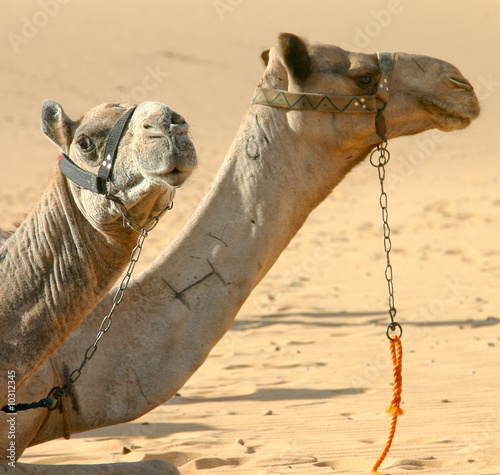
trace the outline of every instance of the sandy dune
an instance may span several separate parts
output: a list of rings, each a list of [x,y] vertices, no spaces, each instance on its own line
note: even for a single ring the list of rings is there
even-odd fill
[[[470,2],[420,0],[328,1],[203,0],[179,2],[152,0],[142,2],[45,0],[16,2],[1,0],[0,82],[3,105],[0,112],[1,170],[0,229],[12,229],[38,199],[58,153],[39,130],[40,105],[46,97],[59,101],[73,119],[100,102],[159,100],[184,115],[191,125],[201,167],[177,195],[176,207],[147,239],[141,269],[165,247],[193,211],[221,163],[261,74],[260,52],[275,44],[278,32],[289,31],[317,40],[367,52],[392,50],[426,54],[453,62],[472,82],[482,103],[483,115],[466,130],[448,134],[431,132],[390,142],[392,158],[388,169],[390,218],[393,235],[393,260],[398,318],[404,327],[404,410],[392,449],[382,468],[390,473],[461,474],[500,474],[500,300],[500,250],[499,243],[500,196],[499,131],[500,89],[500,2],[493,0]],[[383,448],[391,419],[384,411],[391,398],[392,371],[385,332],[387,315],[377,174],[367,162],[356,168],[311,217],[243,307],[232,328],[176,398],[134,422],[73,436],[70,441],[58,440],[28,449],[21,461],[48,464],[112,462],[160,458],[174,462],[185,475],[196,473],[298,474],[367,473]]]

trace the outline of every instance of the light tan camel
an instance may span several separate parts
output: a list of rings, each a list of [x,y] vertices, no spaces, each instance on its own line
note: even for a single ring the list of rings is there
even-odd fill
[[[138,236],[133,230],[124,228],[122,216],[114,201],[76,185],[67,180],[58,166],[39,203],[0,249],[0,401],[2,407],[7,401],[7,384],[19,386],[62,342],[109,290],[130,259],[130,255]],[[109,191],[124,203],[132,222],[142,224],[165,208],[173,196],[174,188],[184,181],[196,165],[196,154],[187,133],[188,127],[183,118],[163,104],[145,101],[136,108],[119,143]],[[100,166],[109,131],[131,106],[108,103],[92,108],[80,121],[72,121],[55,101],[45,101],[42,108],[42,130],[77,165],[91,172]]]
[[[310,111],[296,111],[253,104],[246,113],[236,137],[212,186],[195,213],[174,241],[130,286],[127,307],[117,311],[120,324],[107,334],[94,358],[73,388],[74,398],[69,416],[74,433],[132,420],[146,413],[171,398],[205,360],[210,351],[229,328],[244,301],[273,264],[312,211],[356,164],[360,163],[380,140],[375,130],[375,113],[357,114],[322,114]],[[469,83],[453,65],[427,57],[398,53],[394,66],[390,98],[384,110],[388,138],[417,133],[433,128],[449,131],[466,127],[479,113],[479,104]],[[345,51],[337,47],[320,44],[307,45],[297,36],[282,34],[278,46],[263,56],[268,62],[260,85],[266,88],[351,95],[370,94],[377,87],[380,71],[376,56]],[[29,400],[64,382],[64,369],[76,367],[99,325],[100,317],[111,303],[108,295],[49,360],[32,376],[17,397]],[[37,410],[36,414],[18,414],[19,455],[25,447],[60,437],[63,433],[63,413]]]

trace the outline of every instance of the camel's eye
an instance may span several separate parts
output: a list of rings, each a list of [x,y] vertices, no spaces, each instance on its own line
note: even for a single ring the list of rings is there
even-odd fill
[[[94,148],[94,142],[90,138],[86,136],[82,136],[76,142],[81,151],[82,151],[86,153],[91,152]]]
[[[359,85],[364,88],[370,86],[374,83],[374,78],[372,74],[366,73],[357,77],[356,80]]]

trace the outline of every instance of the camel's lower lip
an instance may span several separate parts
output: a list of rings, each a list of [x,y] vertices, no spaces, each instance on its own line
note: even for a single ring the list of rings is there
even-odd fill
[[[166,182],[171,186],[176,187],[180,186],[185,182],[188,177],[190,173],[188,172],[184,172],[176,168],[175,167],[172,171],[164,175],[163,176]]]
[[[455,128],[464,128],[468,126],[474,118],[478,117],[479,111],[479,107],[473,107],[473,103],[469,106],[466,105],[468,101],[449,103],[432,95],[426,95],[420,99],[420,102],[423,107],[434,115],[443,119],[447,125],[447,129],[453,122]]]
[[[192,173],[192,170],[182,170],[176,167],[162,170],[154,170],[156,171],[148,170],[143,170],[143,177],[147,180],[154,183],[161,185],[166,184],[173,187],[178,187],[182,185]]]
[[[184,147],[181,151],[179,146],[176,150],[158,150],[154,148],[150,151],[148,159],[140,163],[140,168],[144,177],[149,180],[159,184],[165,183],[171,186],[176,187],[181,186],[193,172],[197,165],[197,155],[190,140],[182,144]]]

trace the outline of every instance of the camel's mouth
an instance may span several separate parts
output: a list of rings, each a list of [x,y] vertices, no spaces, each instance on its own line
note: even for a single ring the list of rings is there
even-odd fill
[[[175,154],[174,157],[170,156],[164,161],[160,161],[163,165],[155,169],[143,169],[144,177],[151,181],[161,184],[166,184],[172,187],[180,187],[187,180],[194,170],[197,163],[196,158],[196,154],[193,149],[193,154]]]
[[[185,182],[197,166],[197,155],[193,144],[188,135],[184,133],[179,133],[172,137],[159,137],[147,140],[147,148],[143,150],[138,161],[138,165],[144,177],[154,182],[161,184],[165,183],[173,187],[179,187]]]
[[[192,171],[183,171],[175,167],[173,170],[164,175],[163,174],[164,179],[170,186],[174,187],[178,187],[182,185],[187,179],[190,175]]]
[[[437,124],[439,129],[444,131],[448,131],[465,128],[469,126],[473,119],[478,117],[480,110],[478,101],[474,93],[469,92],[465,94],[460,94],[460,100],[458,97],[451,102],[446,101],[433,95],[427,94],[421,97],[419,101],[421,106],[432,115]]]

